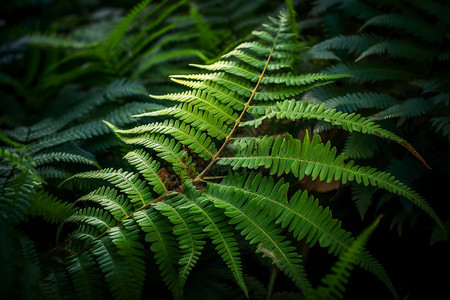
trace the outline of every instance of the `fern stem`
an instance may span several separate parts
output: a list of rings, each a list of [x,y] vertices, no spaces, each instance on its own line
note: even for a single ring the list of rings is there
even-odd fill
[[[273,45],[262,71],[255,86],[251,92],[251,94],[242,111],[238,118],[235,121],[235,123],[229,135],[227,135],[225,140],[221,147],[214,156],[208,165],[193,181],[194,184],[198,184],[215,164],[226,147],[231,140],[241,121],[247,110],[250,106],[253,99],[260,85],[262,79],[268,66],[275,48],[281,29],[281,25],[280,23],[277,34],[275,37]]]
[[[270,300],[272,296],[275,283],[276,277],[278,273],[278,268],[274,265],[271,266],[271,271],[269,281],[267,288],[266,300]]]
[[[226,177],[227,176],[206,176],[200,181],[209,182],[209,180],[222,179]]]

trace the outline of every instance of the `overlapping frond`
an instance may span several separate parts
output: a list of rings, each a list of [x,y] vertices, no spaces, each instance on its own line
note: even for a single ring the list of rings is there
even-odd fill
[[[120,170],[108,169],[103,169],[101,170],[75,174],[71,179],[96,179],[103,180],[107,181],[116,186],[124,193],[126,193],[130,200],[135,206],[140,207],[144,206],[153,199],[150,191],[146,183],[138,178],[137,174],[119,169]]]
[[[182,289],[178,280],[178,271],[176,267],[178,260],[179,262],[180,254],[178,251],[177,242],[175,238],[172,234],[171,223],[160,214],[153,210],[147,210],[135,213],[134,218],[142,229],[146,234],[145,241],[151,243],[150,249],[154,254],[155,260],[158,265],[161,272],[161,276],[169,290],[172,292],[175,298],[179,298],[182,293]]]
[[[340,228],[339,222],[331,217],[331,212],[327,209],[324,210],[313,197],[308,197],[307,192],[298,192],[288,201],[287,194],[289,184],[281,180],[275,183],[273,178],[262,176],[261,173],[253,173],[248,174],[245,172],[241,174],[237,173],[231,173],[220,183],[208,182],[208,186],[213,194],[221,191],[220,199],[233,202],[233,198],[240,198],[242,202],[251,207],[252,211],[256,214],[265,212],[269,214],[266,218],[270,219],[284,228],[287,227],[299,241],[306,237],[308,244],[312,246],[318,242],[323,247],[330,247],[329,251],[338,253],[343,246],[347,243],[350,235]],[[308,212],[305,216],[304,212]]]
[[[282,229],[271,223],[267,213],[261,213],[253,212],[251,207],[247,208],[243,205],[244,198],[240,198],[234,197],[233,201],[225,201],[221,199],[228,199],[222,194],[220,190],[212,190],[211,193],[207,192],[203,193],[203,197],[214,203],[214,205],[225,210],[225,215],[230,218],[229,223],[234,225],[249,242],[251,244],[258,244],[259,251],[271,259],[282,271],[286,273],[305,294],[309,293],[310,284],[306,278],[305,272],[301,264],[302,260],[300,255],[296,253],[295,247],[281,235]]]

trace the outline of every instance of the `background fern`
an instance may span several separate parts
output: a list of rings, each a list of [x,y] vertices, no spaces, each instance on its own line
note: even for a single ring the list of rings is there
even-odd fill
[[[399,153],[398,148],[383,144],[378,139],[353,133],[349,137],[329,133],[331,128],[320,123],[312,125],[319,132],[335,141],[340,141],[346,154],[360,161],[377,161],[377,166],[386,165],[390,171],[403,181],[418,187],[418,191],[429,199],[435,198],[433,206],[445,208],[437,193],[445,184],[448,173],[447,137],[445,131],[445,116],[449,112],[445,101],[447,76],[445,70],[447,66],[445,50],[449,38],[445,35],[448,22],[441,13],[448,12],[448,5],[443,1],[415,1],[411,3],[401,2],[347,1],[339,3],[332,1],[299,1],[297,5],[298,11],[305,11],[305,30],[316,42],[318,34],[326,38],[310,48],[309,55],[323,60],[318,69],[332,74],[345,72],[353,75],[346,84],[324,87],[313,90],[305,99],[315,103],[325,102],[326,106],[348,113],[355,112],[374,120],[379,120],[380,125],[404,137],[422,153],[427,153],[425,159],[432,171],[418,166],[417,161]],[[415,209],[403,200],[394,205],[390,196],[377,190],[369,192],[354,188],[353,198],[362,217],[382,212],[393,216],[390,226],[405,238],[411,236],[418,227],[431,229],[432,225],[428,224],[417,215]],[[442,244],[433,248],[423,248],[416,253],[433,256],[447,247]],[[412,279],[408,282],[398,279],[413,290],[419,291],[421,283]],[[440,278],[430,278],[427,282],[438,294]],[[427,270],[427,264],[422,264],[420,269]],[[398,251],[406,251],[410,245]]]

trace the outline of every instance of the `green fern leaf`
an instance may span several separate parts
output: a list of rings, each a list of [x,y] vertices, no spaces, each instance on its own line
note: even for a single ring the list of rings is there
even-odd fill
[[[117,222],[113,219],[109,213],[105,211],[98,208],[92,207],[81,209],[71,216],[65,220],[65,223],[75,223],[87,225],[97,229],[100,234],[106,233],[109,230],[115,226],[116,226]]]
[[[419,116],[427,113],[431,111],[432,107],[431,102],[424,98],[411,98],[413,99],[408,99],[403,102],[396,105],[391,106],[380,112],[372,116],[371,119],[376,120],[380,120],[390,118],[403,117],[407,118],[411,118]]]
[[[373,200],[373,195],[377,189],[378,188],[371,187],[373,188],[362,187],[358,185],[354,184],[353,183],[351,187],[352,189],[352,199],[355,203],[359,213],[360,213],[362,220],[365,216],[370,205],[372,204]]]
[[[111,214],[117,221],[123,221],[131,215],[132,211],[132,206],[128,199],[122,195],[118,195],[118,191],[114,189],[107,187],[102,187],[90,193],[79,198],[77,201],[91,201],[98,204]]]
[[[217,120],[213,114],[207,111],[198,110],[199,108],[188,103],[184,103],[174,107],[172,107],[158,111],[137,115],[134,117],[143,117],[166,116],[170,116],[178,118],[183,121],[200,130],[205,131],[211,136],[219,139],[223,139],[227,137],[231,130],[223,121]]]
[[[188,213],[189,204],[187,206],[182,197],[176,196],[171,198],[171,205],[161,202],[156,203],[155,208],[157,210],[163,215],[168,218],[173,225],[173,232],[177,237],[178,244],[181,251],[181,256],[178,262],[180,266],[178,282],[181,288],[183,287],[190,272],[196,263],[200,255],[205,243],[203,240],[204,235],[201,228],[194,222],[195,216]]]
[[[308,294],[311,286],[307,279],[303,268],[301,264],[301,256],[297,254],[294,247],[280,235],[282,230],[270,222],[271,218],[267,218],[268,214],[263,212],[259,214],[252,212],[251,208],[247,208],[243,203],[243,198],[239,199],[239,194],[232,199],[228,199],[227,194],[216,188],[212,187],[202,194],[202,198],[208,201],[212,201],[216,207],[225,210],[225,215],[230,218],[229,223],[234,225],[236,230],[240,230],[242,235],[248,240],[250,244],[258,244],[259,251],[269,258],[289,277],[294,281],[304,294]]]
[[[45,164],[56,162],[56,163],[61,162],[67,162],[85,164],[100,167],[96,161],[85,157],[84,156],[70,153],[60,152],[49,152],[45,153],[39,154],[33,157],[37,167],[38,166]]]
[[[73,204],[63,201],[43,190],[37,192],[34,199],[33,204],[30,210],[30,216],[33,217],[37,216],[42,217],[46,221],[50,223],[56,224],[60,223],[75,212]]]
[[[177,271],[176,266],[180,258],[177,246],[177,242],[174,236],[170,234],[172,225],[167,219],[155,211],[149,210],[135,212],[134,218],[141,227],[143,231],[147,233],[145,239],[147,242],[151,243],[150,250],[155,253],[154,255],[156,262],[159,266],[161,272],[161,276],[166,285],[173,294],[175,298],[181,297],[182,291],[182,287],[178,279],[179,272]]]
[[[194,191],[196,187],[190,185],[188,181],[185,185],[185,189],[189,189],[190,192],[186,194],[185,200],[191,204],[190,212],[195,215],[199,215],[197,221],[203,228],[203,230],[209,238],[211,238],[213,244],[216,245],[216,249],[233,274],[236,281],[248,298],[248,293],[246,285],[243,278],[241,262],[239,255],[239,251],[238,244],[230,227],[224,219],[223,213],[216,208],[207,201],[202,201],[200,197],[201,193]]]
[[[135,6],[132,9],[121,21],[114,29],[105,39],[104,44],[105,50],[110,49],[114,49],[120,42],[132,23],[137,17],[149,4],[152,0],[144,0]]]
[[[140,291],[134,280],[134,275],[129,265],[129,262],[120,256],[115,250],[115,247],[108,235],[96,241],[93,245],[90,251],[95,257],[100,269],[104,275],[105,280],[112,294],[115,299],[140,299]]]
[[[6,185],[3,189],[2,193],[0,196],[0,218],[5,222],[12,224],[16,224],[25,219],[30,212],[32,207],[37,187],[41,184],[41,180],[37,180],[37,174],[36,174],[30,170],[21,172],[11,179],[7,181]]]
[[[139,126],[129,130],[120,130],[116,129],[115,132],[119,134],[132,134],[155,133],[171,134],[176,139],[184,145],[186,145],[201,157],[205,159],[210,159],[216,154],[217,150],[211,139],[204,133],[195,130],[185,123],[180,123],[179,121],[167,120],[161,123],[155,123],[148,125]]]
[[[430,215],[440,226],[442,223],[428,203],[422,197],[405,185],[397,180],[389,173],[378,171],[374,168],[354,165],[354,161],[345,162],[345,157],[343,154],[336,156],[336,149],[331,147],[329,142],[323,146],[320,136],[314,135],[311,142],[307,134],[302,143],[288,135],[286,136],[278,136],[274,141],[274,137],[267,137],[251,139],[241,139],[242,144],[237,144],[237,152],[235,156],[231,157],[221,157],[218,161],[219,164],[232,166],[235,170],[241,167],[245,167],[253,169],[260,167],[264,167],[268,169],[271,175],[279,175],[291,173],[300,179],[307,175],[314,180],[317,178],[329,182],[332,180],[341,180],[344,184],[349,181],[355,181],[360,184],[376,186],[406,198]]]
[[[326,108],[335,108],[342,111],[347,113],[354,112],[360,109],[369,108],[375,108],[384,109],[397,103],[397,101],[388,94],[368,92],[361,93],[360,91],[356,93],[348,93],[342,96],[339,96],[327,99],[325,102]]]
[[[364,247],[373,231],[375,230],[379,223],[379,218],[377,220],[362,232],[356,239],[348,250],[341,255],[339,259],[331,269],[332,273],[326,275],[322,280],[323,286],[318,287],[311,299],[343,299],[343,292],[345,292],[345,284],[347,284],[349,276],[354,264],[356,263],[356,259],[363,251]]]
[[[369,26],[375,26],[386,27],[391,28],[395,30],[399,30],[413,35],[422,39],[426,41],[438,41],[442,39],[443,33],[432,26],[421,17],[412,13],[408,15],[391,13],[392,14],[381,14],[374,17],[370,19],[362,26],[360,31]]]
[[[159,175],[158,172],[160,169],[160,163],[156,161],[152,160],[151,156],[143,150],[132,151],[127,153],[124,158],[128,160],[130,164],[137,168],[144,177],[153,187],[153,189],[156,193],[161,194],[167,192],[167,187],[166,189],[165,183]]]
[[[144,284],[145,276],[145,263],[142,258],[144,255],[143,246],[139,240],[139,235],[140,229],[134,220],[130,219],[123,220],[122,227],[114,227],[109,230],[108,235],[111,239],[111,240],[117,248],[117,252],[126,263],[133,276],[133,285],[128,287],[130,289],[135,289],[138,295],[140,294]]]
[[[344,36],[341,35],[328,39],[313,46],[312,49],[316,51],[331,50],[331,49],[338,50],[348,50],[349,53],[354,53],[359,55],[367,49],[372,46],[384,40],[385,39],[381,36],[370,34],[362,34],[358,35]]]
[[[401,40],[384,40],[370,47],[361,53],[359,57],[355,61],[359,61],[371,55],[382,55],[386,53],[388,56],[396,58],[409,59],[420,61],[432,61],[434,55],[433,48],[415,43],[407,41]]]
[[[97,299],[102,296],[101,289],[102,285],[100,273],[93,257],[89,252],[84,252],[77,256],[70,257],[67,261],[67,269],[72,279],[77,297],[84,299]]]
[[[391,132],[382,128],[377,124],[357,114],[351,113],[352,114],[343,113],[334,109],[325,109],[325,104],[318,105],[300,101],[289,100],[287,101],[279,102],[274,106],[270,106],[266,109],[266,113],[261,118],[240,124],[241,126],[248,125],[258,126],[262,120],[275,118],[280,119],[286,118],[291,120],[306,119],[316,119],[321,121],[328,122],[350,132],[360,132],[366,134],[370,134],[391,140],[403,146],[411,152],[415,156],[426,165],[423,159],[412,146],[403,139]]]
[[[375,140],[375,137],[368,135],[360,134],[351,134],[347,139],[345,143],[343,151],[347,157],[354,159],[364,158],[368,158],[373,157],[374,153],[378,150],[377,140]]]
[[[388,64],[377,62],[360,62],[356,64],[351,63],[347,64],[342,63],[331,66],[327,71],[332,74],[349,74],[353,76],[349,80],[352,82],[374,82],[388,80],[411,80],[415,78],[417,71],[410,66],[401,65],[397,63],[389,62]]]
[[[173,139],[167,138],[160,134],[142,135],[135,137],[129,137],[116,130],[116,134],[125,144],[140,145],[153,150],[157,152],[157,156],[172,164],[174,171],[183,179],[189,179],[192,175],[195,165],[192,161],[192,157],[188,156],[186,152],[182,148],[182,144]],[[116,129],[113,125],[106,122],[111,128]]]
[[[272,220],[284,228],[288,228],[299,241],[305,237],[310,247],[319,242],[322,247],[329,247],[329,253],[339,253],[341,248],[347,244],[350,236],[349,233],[341,229],[339,224],[336,219],[332,219],[330,211],[319,206],[317,201],[312,197],[308,197],[307,192],[298,192],[288,201],[287,197],[288,189],[288,184],[281,180],[275,183],[272,177],[265,177],[258,173],[253,173],[247,174],[245,171],[243,174],[235,173],[231,173],[220,183],[207,182],[209,187],[222,190],[227,196],[227,198],[232,199],[239,197],[245,201],[246,205],[251,205],[254,212],[265,211],[269,213]],[[303,213],[308,211],[308,216]]]
[[[230,107],[225,104],[220,103],[220,101],[215,100],[211,93],[209,94],[200,89],[196,91],[189,91],[181,93],[164,95],[162,96],[152,96],[153,98],[180,102],[185,103],[185,102],[190,103],[204,110],[209,112],[214,115],[221,121],[225,123],[231,123],[235,121],[238,117],[236,113]]]
[[[303,142],[287,134],[276,137],[246,137],[240,130],[240,125],[256,124],[266,118],[313,119],[324,121],[349,131],[375,135],[395,141],[420,157],[406,141],[362,116],[352,113],[345,113],[319,105],[292,100],[283,101],[345,76],[337,69],[365,67],[378,68],[373,74],[358,76],[353,81],[375,81],[380,79],[380,72],[397,66],[373,65],[345,65],[329,70],[329,74],[297,75],[292,67],[298,60],[298,51],[304,50],[303,46],[296,43],[297,33],[290,31],[287,12],[282,12],[279,19],[271,18],[272,23],[253,33],[253,40],[241,44],[212,65],[192,65],[202,69],[204,73],[172,76],[173,81],[187,87],[189,91],[152,96],[158,100],[175,102],[174,106],[136,113],[134,117],[150,117],[155,122],[130,129],[119,129],[110,123],[105,122],[125,144],[139,148],[124,155],[134,171],[108,169],[74,175],[72,179],[98,179],[108,181],[115,188],[100,188],[81,198],[88,205],[65,220],[80,225],[71,235],[76,251],[93,253],[113,297],[125,297],[128,286],[130,297],[139,297],[144,281],[143,249],[138,233],[143,231],[165,284],[175,298],[182,298],[190,274],[198,261],[208,237],[245,295],[249,294],[242,272],[242,264],[236,232],[242,236],[296,284],[306,297],[311,293],[312,287],[306,276],[301,257],[288,238],[307,241],[311,245],[325,247],[331,253],[336,255],[351,251],[353,239],[350,233],[342,229],[340,221],[332,217],[330,209],[320,206],[318,200],[302,191],[289,191],[284,179],[275,180],[274,176],[290,174],[299,179],[309,176],[314,180],[352,182],[383,189],[408,199],[431,216],[438,224],[443,225],[432,209],[422,197],[388,173],[379,171],[374,168],[357,165],[316,135],[310,141],[308,131]],[[379,278],[396,294],[382,266],[368,253],[360,249],[351,262],[369,270]],[[222,175],[226,170],[241,168],[245,171],[224,176],[208,176],[210,171],[217,171],[214,175]],[[246,174],[245,169],[257,169],[266,168],[270,177],[257,173]],[[115,111],[111,118],[130,120]],[[170,24],[155,31],[156,35],[169,29]],[[354,94],[352,101],[365,94]],[[393,74],[389,79],[395,80],[399,74]],[[223,178],[222,182],[216,183],[216,178]],[[360,55],[365,49],[357,49]]]
[[[146,206],[153,198],[145,182],[139,179],[137,175],[131,172],[124,171],[120,169],[119,170],[109,169],[103,169],[103,170],[80,173],[76,174],[68,179],[66,180],[83,179],[96,179],[109,181],[110,183],[115,185],[123,192],[127,194],[131,202],[137,207]]]

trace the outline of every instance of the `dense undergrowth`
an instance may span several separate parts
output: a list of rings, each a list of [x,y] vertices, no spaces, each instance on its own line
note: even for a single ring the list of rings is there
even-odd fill
[[[448,182],[450,124],[449,111],[449,5],[444,1],[240,1],[143,1],[131,7],[128,2],[52,1],[15,1],[3,5],[1,17],[0,104],[0,187],[0,297],[7,299],[80,299],[99,298],[216,299],[365,299],[395,298],[421,299],[441,295],[446,289],[444,272],[449,261],[447,235],[449,219],[444,188]]]

